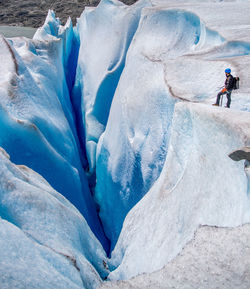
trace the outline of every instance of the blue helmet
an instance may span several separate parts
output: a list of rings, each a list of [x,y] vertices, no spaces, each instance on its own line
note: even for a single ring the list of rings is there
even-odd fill
[[[226,68],[228,69],[225,69],[225,73],[229,73],[230,74],[231,73],[231,69],[230,68]]]

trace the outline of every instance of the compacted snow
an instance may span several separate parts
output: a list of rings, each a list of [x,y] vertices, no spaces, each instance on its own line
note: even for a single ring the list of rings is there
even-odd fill
[[[98,7],[85,9],[73,28],[70,18],[64,27],[50,10],[44,25],[36,31],[33,39],[0,37],[0,188],[0,288],[121,288],[250,288],[249,244],[250,238],[250,160],[233,161],[229,156],[231,152],[244,147],[250,147],[250,35],[250,1],[152,1],[142,0],[129,7],[115,0],[103,0]],[[240,77],[240,89],[233,91],[231,109],[224,108],[227,99],[224,95],[222,108],[212,106],[225,80],[224,69],[232,68],[232,75]]]

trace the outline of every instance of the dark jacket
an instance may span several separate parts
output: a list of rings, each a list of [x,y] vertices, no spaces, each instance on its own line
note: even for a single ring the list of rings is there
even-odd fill
[[[234,84],[234,80],[232,75],[230,74],[226,79],[225,84],[225,88],[229,91],[233,90]]]

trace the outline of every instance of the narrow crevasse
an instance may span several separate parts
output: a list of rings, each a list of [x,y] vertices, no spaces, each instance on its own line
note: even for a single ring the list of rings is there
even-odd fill
[[[107,251],[109,247],[96,211],[96,207],[90,192],[87,179],[83,168],[84,164],[82,160],[77,131],[75,127],[75,120],[70,97],[70,82],[72,84],[74,76],[68,63],[72,60],[71,55],[74,33],[70,19],[64,27],[50,10],[44,25],[38,29],[32,41],[25,38],[15,38],[8,40],[1,38],[1,57],[5,64],[1,72],[1,88],[0,109],[1,127],[0,144],[8,153],[14,163],[28,166],[43,176],[56,190],[67,198],[82,214],[95,234],[101,242]],[[71,75],[72,79],[66,77]]]
[[[229,228],[240,226],[250,222],[250,205],[248,193],[248,180],[244,168],[244,161],[234,162],[227,155],[235,148],[249,145],[250,120],[248,112],[242,112],[231,110],[224,111],[209,107],[207,105],[184,102],[176,104],[168,153],[164,167],[158,179],[146,195],[127,215],[119,238],[112,255],[111,261],[115,269],[108,277],[112,280],[126,280],[140,274],[152,272],[160,269],[176,257],[193,237],[200,225],[204,225]]]
[[[96,181],[95,171],[96,163],[96,148],[99,138],[104,131],[107,123],[110,109],[114,94],[124,67],[127,52],[134,34],[137,29],[142,8],[146,6],[150,5],[149,1],[140,1],[130,7],[118,1],[103,0],[96,8],[86,8],[77,22],[77,32],[79,36],[80,45],[78,62],[76,74],[76,80],[73,92],[73,101],[77,117],[81,124],[81,142],[86,149],[88,162],[89,180],[90,186],[94,188]]]
[[[97,288],[108,273],[107,269],[104,265],[107,261],[105,252],[84,218],[76,208],[64,197],[52,188],[42,176],[25,166],[13,164],[4,150],[0,148],[0,225],[1,229],[0,248],[0,283],[2,289],[15,288],[17,283],[21,288],[56,288],[60,289],[65,288]]]
[[[210,48],[224,42],[223,38],[217,33],[209,31],[198,16],[191,12],[174,9],[160,9],[152,7],[145,7],[142,12],[139,25],[131,43],[126,59],[126,64],[118,84],[112,104],[106,128],[98,143],[97,150],[96,181],[95,197],[100,207],[100,215],[106,235],[111,241],[111,250],[113,250],[118,239],[125,218],[128,213],[144,196],[159,177],[165,162],[170,137],[175,104],[180,101],[190,101],[184,96],[175,92],[176,86],[171,77],[168,67],[174,66],[179,59],[185,64],[182,57],[189,53],[198,52],[205,48]],[[185,84],[180,83],[180,88]]]
[[[103,0],[97,8],[87,8],[79,19],[77,27],[73,28],[70,19],[64,27],[50,10],[44,26],[38,30],[32,41],[23,38],[9,39],[0,38],[0,57],[4,65],[0,75],[0,144],[7,152],[0,150],[0,224],[4,237],[0,246],[5,263],[9,253],[17,247],[13,241],[9,250],[4,243],[9,238],[20,239],[20,255],[24,254],[29,265],[38,270],[31,255],[35,253],[44,268],[49,266],[48,279],[64,277],[58,283],[53,280],[49,288],[97,288],[107,276],[110,280],[127,279],[141,273],[160,269],[177,255],[192,237],[199,225],[226,226],[239,226],[250,221],[249,202],[249,174],[240,163],[232,163],[227,155],[234,147],[249,145],[249,112],[224,111],[210,105],[214,92],[224,77],[217,79],[216,72],[230,66],[234,69],[242,67],[243,59],[248,61],[249,43],[229,42],[217,32],[207,28],[196,14],[185,10],[154,7],[146,0],[129,7],[115,0]],[[46,276],[35,275],[34,284]],[[225,176],[226,184],[220,182]],[[32,254],[27,253],[30,246]]]
[[[49,31],[47,31],[46,23],[41,29],[46,31],[49,36],[56,36],[57,38],[62,40],[63,50],[64,54],[62,58],[62,61],[67,88],[64,89],[68,90],[69,100],[68,106],[70,109],[70,116],[72,120],[72,130],[74,133],[74,138],[76,142],[78,149],[78,153],[81,164],[83,169],[81,172],[84,178],[84,185],[86,185],[86,171],[88,171],[88,162],[86,156],[86,147],[82,140],[82,136],[85,132],[85,128],[82,126],[82,122],[79,116],[78,111],[79,104],[76,92],[78,88],[75,88],[76,78],[76,71],[78,60],[79,50],[80,46],[79,31],[75,28],[73,28],[70,18],[64,28],[60,24],[59,19],[55,19],[55,16],[52,11],[52,15],[51,24],[48,20],[49,26]],[[109,241],[106,237],[103,231],[101,222],[98,215],[96,213],[95,205],[92,196],[90,196],[92,206],[88,209],[94,211],[93,213],[97,219],[92,220],[92,216],[84,216],[93,231],[103,246],[106,252],[109,252],[110,244],[109,246]],[[38,30],[34,38],[39,38],[39,34],[42,34],[41,39],[43,40],[47,38]],[[89,193],[89,180],[87,183],[88,187],[87,190]],[[57,35],[53,35],[53,31],[57,31]],[[58,26],[55,30],[54,26]],[[49,14],[47,18],[51,17]],[[50,29],[52,25],[53,29]],[[65,118],[68,118],[67,114]]]

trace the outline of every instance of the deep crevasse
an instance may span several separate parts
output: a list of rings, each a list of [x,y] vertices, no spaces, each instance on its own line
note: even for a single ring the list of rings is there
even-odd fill
[[[80,44],[75,86],[73,90],[73,101],[76,102],[75,109],[82,126],[83,135],[80,135],[81,141],[86,146],[87,156],[89,167],[89,175],[94,174],[93,186],[95,184],[96,148],[99,138],[104,131],[108,120],[112,100],[125,64],[126,56],[130,44],[137,29],[143,7],[150,6],[149,1],[140,1],[132,6],[127,6],[120,2],[116,1],[104,0],[95,8],[86,8],[77,23],[77,32]]]
[[[206,27],[205,23],[194,13],[179,9],[147,8],[143,9],[138,28],[129,47],[124,68],[114,95],[105,131],[101,136],[97,145],[96,164],[96,182],[95,197],[100,207],[100,214],[106,234],[111,241],[111,250],[116,247],[111,259],[111,269],[119,268],[110,275],[113,279],[126,279],[146,270],[150,272],[159,268],[172,257],[164,241],[164,236],[159,232],[159,242],[155,236],[156,242],[162,243],[162,249],[156,254],[164,256],[163,251],[170,255],[164,257],[158,263],[153,256],[155,247],[138,262],[132,261],[137,249],[142,257],[145,246],[150,244],[150,240],[145,236],[145,242],[141,239],[140,229],[136,224],[139,220],[141,225],[145,218],[150,226],[145,230],[145,234],[151,232],[152,240],[157,220],[150,213],[147,217],[147,205],[145,209],[145,215],[140,219],[141,210],[134,218],[135,213],[143,200],[139,202],[152,186],[152,191],[158,177],[165,178],[161,173],[162,169],[166,164],[165,159],[168,152],[168,145],[172,135],[172,119],[180,117],[179,121],[185,124],[186,120],[180,112],[176,117],[175,107],[177,102],[189,102],[192,108],[192,102],[201,102],[210,105],[219,86],[223,82],[223,78],[218,78],[217,72],[229,66],[236,71],[241,61],[238,56],[249,55],[248,43],[228,41],[216,31]],[[242,204],[236,204],[236,212],[239,205],[238,225],[247,221],[249,208],[245,194],[245,174],[239,165],[237,173],[241,176],[242,186]],[[187,232],[180,230],[180,243],[172,245],[173,255],[177,254],[188,240],[192,237],[194,232],[199,225],[199,221],[202,217],[200,211],[195,213],[195,218],[194,226]],[[91,141],[91,131],[95,133],[104,130],[101,124],[95,117],[89,129]],[[172,159],[178,163],[182,151],[189,150],[183,145],[179,145]],[[185,165],[171,171],[171,167],[167,174],[173,176],[180,168],[180,174],[185,174]],[[95,94],[86,93],[87,104],[94,105]],[[249,143],[246,132],[238,145],[245,145]],[[212,113],[207,119],[217,127],[217,120]],[[193,162],[197,169],[197,179],[199,179],[199,157]],[[83,59],[93,52],[85,47]],[[103,38],[98,38],[95,43],[99,50]],[[193,134],[193,127],[186,127],[186,134]],[[241,108],[241,103],[238,108],[246,110],[248,106],[247,99]],[[233,149],[236,145],[228,137],[229,147]],[[219,215],[216,221],[220,227],[223,222]],[[129,244],[133,231],[135,234],[133,244]],[[170,185],[177,185],[178,180],[170,180]],[[195,147],[198,140],[194,139],[194,143],[190,143],[190,147]],[[234,57],[234,60],[224,59],[224,55]],[[230,197],[235,198],[235,185]],[[227,211],[222,202],[220,209]],[[190,174],[190,184],[195,174]],[[171,226],[171,222],[166,219],[167,226]],[[236,225],[229,220],[227,225]],[[217,154],[216,146],[211,150]],[[81,66],[81,52],[78,59]],[[226,154],[220,159],[229,158]],[[122,224],[126,217],[128,223]],[[123,234],[118,240],[121,229]],[[247,216],[241,219],[241,213]],[[86,85],[92,87],[91,81]],[[181,109],[186,113],[184,105]],[[103,55],[107,57],[105,49]],[[180,221],[185,218],[184,213]],[[211,212],[217,209],[212,207]],[[180,207],[184,206],[181,202]],[[152,199],[152,208],[154,203]]]
[[[3,71],[1,101],[1,129],[0,144],[11,156],[12,161],[18,164],[26,165],[42,175],[53,187],[75,205],[83,215],[94,232],[108,251],[108,244],[98,218],[81,160],[81,153],[75,123],[74,114],[71,103],[68,85],[65,76],[70,74],[67,69],[74,36],[71,20],[64,27],[60,26],[60,22],[56,20],[53,12],[49,12],[44,26],[37,31],[34,40],[15,38],[8,41],[1,39],[1,53],[6,65]],[[7,77],[7,86],[4,82]]]
[[[141,8],[150,5],[146,0],[129,7],[115,1],[103,1],[96,9],[89,8],[82,14],[74,33],[70,21],[62,28],[51,11],[44,26],[37,33],[33,42],[23,39],[1,40],[1,58],[6,62],[5,70],[1,72],[1,132],[0,143],[10,154],[13,162],[29,166],[44,176],[49,183],[73,203],[84,217],[46,183],[27,169],[12,165],[2,152],[2,174],[9,168],[15,173],[3,175],[1,186],[1,218],[1,225],[8,239],[17,234],[22,240],[22,248],[27,249],[25,241],[34,247],[32,240],[49,249],[49,254],[35,244],[35,253],[40,252],[44,263],[44,256],[53,255],[52,269],[50,277],[63,275],[69,264],[73,275],[67,273],[64,281],[53,286],[97,287],[101,282],[98,273],[103,277],[108,276],[107,263],[114,272],[110,274],[110,279],[125,279],[146,271],[151,272],[160,268],[176,255],[190,239],[199,225],[236,226],[249,221],[246,191],[247,183],[242,164],[233,164],[226,154],[236,146],[249,145],[247,125],[249,115],[246,111],[244,122],[238,113],[219,111],[207,106],[216,88],[223,79],[218,79],[215,72],[228,66],[240,69],[241,60],[234,57],[233,66],[230,59],[223,59],[224,54],[230,57],[247,56],[250,50],[247,43],[229,42],[217,32],[207,28],[196,14],[178,9]],[[111,260],[107,259],[99,243],[89,229],[88,224],[107,250],[108,245],[97,216],[84,169],[88,175],[92,191],[97,176],[95,195],[105,232],[115,248]],[[221,161],[226,171],[229,166],[226,186],[220,185],[220,177],[217,172]],[[206,172],[204,165],[219,190],[209,189],[205,180]],[[206,151],[206,137],[202,127],[212,134],[212,126],[217,132],[208,144],[209,152]],[[33,215],[40,216],[39,209],[42,213],[42,219],[29,224],[29,217]],[[240,189],[230,178],[230,172],[236,176],[240,184]],[[193,180],[200,177],[206,183],[198,185]],[[43,190],[37,190],[37,185],[33,178],[38,180]],[[79,44],[80,46],[77,68],[75,63]],[[205,102],[200,107],[191,102]],[[15,206],[15,198],[20,199],[20,204]],[[241,200],[236,203],[238,190]],[[233,130],[233,137],[228,134],[229,129]],[[45,236],[38,236],[41,231],[45,231]],[[28,262],[32,265],[32,259],[29,255]],[[76,71],[76,81],[73,88],[73,82]],[[228,202],[222,202],[228,194]],[[41,200],[36,197],[45,194]]]
[[[83,169],[84,163],[81,153],[70,96],[70,91],[74,77],[72,70],[72,49],[74,49],[74,33],[70,19],[63,28],[50,10],[43,27],[38,30],[33,40],[22,38],[5,39],[0,37],[0,55],[3,66],[0,76],[0,132],[0,145],[10,154],[12,163],[8,160],[9,156],[1,148],[0,175],[0,192],[1,260],[0,264],[1,288],[15,287],[16,281],[22,286],[36,288],[43,286],[50,288],[94,288],[99,286],[102,278],[108,275],[106,255],[102,247],[109,249],[108,242],[103,232],[89,188],[87,179]],[[16,253],[19,259],[15,260]]]

